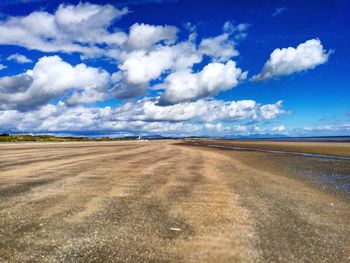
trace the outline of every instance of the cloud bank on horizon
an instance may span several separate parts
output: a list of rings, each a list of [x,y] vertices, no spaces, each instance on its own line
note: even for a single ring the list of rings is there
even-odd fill
[[[235,100],[217,97],[251,80],[256,82],[279,78],[313,69],[327,62],[331,56],[331,51],[325,49],[319,38],[307,39],[295,47],[275,48],[260,72],[250,77],[249,68],[241,68],[243,59],[239,51],[239,45],[248,38],[250,24],[244,23],[225,22],[217,35],[199,35],[195,25],[189,23],[182,27],[165,24],[151,24],[136,22],[126,29],[117,26],[119,21],[128,17],[132,11],[127,8],[118,8],[109,4],[101,5],[88,3],[60,4],[53,12],[38,10],[33,11],[23,16],[9,16],[0,20],[0,45],[18,47],[27,50],[26,55],[15,52],[7,57],[6,61],[27,66],[22,73],[5,75],[0,78],[0,130],[14,132],[85,133],[134,134],[197,135],[222,135],[258,133],[282,133],[286,131],[285,126],[275,121],[282,116],[289,116],[292,111],[284,108],[282,100],[261,103],[252,99]],[[67,57],[78,55],[79,63],[71,63]],[[37,60],[30,58],[30,52],[42,54]],[[109,62],[108,69],[97,61]],[[0,70],[7,66],[1,64]]]

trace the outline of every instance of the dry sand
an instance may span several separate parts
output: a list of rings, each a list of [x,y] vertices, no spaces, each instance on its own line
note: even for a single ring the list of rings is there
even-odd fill
[[[246,153],[180,145],[172,141],[119,142],[0,145],[0,262],[347,262],[350,258],[350,204],[348,199],[323,190],[289,174],[287,170],[270,168],[270,164],[259,161],[266,154]]]

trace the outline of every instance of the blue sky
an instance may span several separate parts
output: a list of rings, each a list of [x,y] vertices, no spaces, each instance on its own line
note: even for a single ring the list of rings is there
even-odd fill
[[[5,0],[0,3],[0,132],[23,132],[84,135],[88,134],[118,136],[134,134],[191,135],[223,136],[257,134],[281,134],[296,136],[350,135],[350,57],[349,52],[350,34],[348,12],[350,6],[348,1],[252,1],[167,1],[155,0],[97,1],[81,2],[77,1]]]

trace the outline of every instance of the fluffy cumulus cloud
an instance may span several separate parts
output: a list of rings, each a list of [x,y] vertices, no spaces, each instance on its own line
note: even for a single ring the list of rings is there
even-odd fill
[[[202,40],[199,47],[202,54],[206,55],[215,59],[219,61],[226,61],[226,60],[238,55],[239,54],[237,50],[235,49],[233,41],[229,39],[229,34],[226,33],[212,38],[207,38]]]
[[[252,100],[232,101],[224,101],[212,99],[210,100],[199,100],[192,102],[184,102],[173,105],[163,106],[159,106],[156,99],[145,98],[145,99],[137,101],[137,103],[127,103],[116,110],[116,116],[119,116],[119,120],[132,120],[155,121],[186,121],[193,120],[203,122],[212,121],[210,122],[222,121],[233,122],[244,119],[257,120],[267,120],[275,118],[279,115],[286,113],[282,108],[282,103],[281,101],[271,104],[261,105]],[[267,114],[273,107],[273,114]]]
[[[143,84],[148,82],[159,77],[163,71],[171,67],[173,62],[174,57],[174,53],[172,48],[161,47],[149,53],[143,50],[137,51],[133,51],[132,53],[128,54],[126,59],[119,67],[120,70],[122,70],[125,77],[126,82],[130,84]]]
[[[124,52],[121,57],[122,62],[119,66],[119,68],[123,74],[125,82],[129,84],[145,84],[152,80],[158,79],[163,74],[170,71],[177,71],[190,68],[196,63],[201,62],[202,56],[198,51],[194,43],[190,42],[182,42],[175,45],[169,46],[156,46],[149,50],[134,50],[130,52]]]
[[[41,58],[35,65],[33,69],[21,74],[13,76],[8,76],[0,78],[0,109],[9,109],[30,110],[46,104],[52,100],[65,94],[66,92],[71,91],[71,95],[67,98],[67,103],[71,105],[82,103],[86,103],[98,101],[105,99],[106,93],[110,79],[109,74],[105,71],[89,67],[84,64],[80,64],[73,66],[68,63],[63,61],[60,57],[55,56]]]
[[[127,40],[125,33],[119,32],[109,32],[108,28],[114,20],[129,12],[126,8],[120,10],[110,5],[98,5],[86,3],[79,3],[77,6],[61,4],[54,14],[42,11],[33,12],[26,16],[10,17],[0,22],[0,44],[13,45],[21,46],[30,49],[34,49],[46,52],[78,52],[85,53],[90,55],[103,52],[96,44],[119,44]]]
[[[265,114],[266,109],[265,105],[261,105],[252,100],[227,102],[219,100],[201,100],[194,102],[187,102],[169,106],[162,107],[157,105],[156,99],[146,98],[136,102],[130,102],[118,107],[113,108],[109,107],[85,107],[80,105],[72,107],[61,101],[55,105],[49,104],[35,110],[25,112],[16,110],[6,110],[0,111],[0,127],[5,127],[9,130],[16,131],[55,132],[102,131],[117,132],[117,131],[138,132],[147,132],[154,133],[161,132],[165,134],[179,134],[179,132],[188,134],[204,132],[206,130],[224,131],[228,132],[241,131],[245,130],[244,126],[236,125],[232,128],[225,129],[220,122],[235,122],[241,120],[261,120],[273,118],[284,113],[280,102],[268,106],[275,107],[275,116]]]
[[[165,92],[161,96],[161,104],[175,104],[184,101],[191,101],[200,99],[200,98],[212,96],[217,94],[221,91],[227,90],[238,85],[239,80],[242,80],[246,78],[247,73],[236,67],[235,61],[229,60],[226,64],[220,63],[210,63],[203,68],[199,73],[192,73],[188,71],[181,71],[170,74],[165,80],[164,84],[165,88]]]
[[[127,44],[131,49],[146,49],[152,46],[152,45],[161,41],[164,41],[165,44],[171,44],[175,42],[178,29],[173,26],[158,26],[150,25],[142,23],[140,24],[136,23],[131,26],[128,39]]]
[[[223,27],[223,33],[217,36],[203,39],[200,43],[199,48],[199,52],[203,54],[208,56],[214,60],[221,61],[226,61],[234,57],[239,55],[239,53],[235,47],[238,40],[241,40],[246,37],[247,33],[246,32],[249,27],[249,24],[240,24],[236,25],[229,21],[227,21]]]
[[[328,61],[329,55],[330,57],[330,52],[325,50],[322,45],[320,39],[312,39],[300,44],[296,48],[292,47],[284,48],[280,49],[278,48],[274,50],[271,54],[269,60],[265,64],[261,72],[253,77],[252,80],[257,81],[265,80],[273,78],[277,78],[283,76],[289,75],[294,73],[307,70],[312,69],[319,65],[323,64]]]
[[[98,5],[87,3],[81,3],[77,5],[71,5],[61,4],[54,13],[50,13],[42,11],[34,12],[22,17],[10,17],[0,22],[0,32],[3,36],[0,40],[0,44],[16,45],[45,52],[78,52],[85,58],[100,56],[105,56],[115,61],[121,77],[116,82],[113,90],[118,98],[130,98],[145,94],[148,87],[152,86],[150,82],[156,80],[165,82],[151,88],[155,89],[160,88],[166,90],[162,98],[163,103],[176,103],[215,95],[220,92],[236,86],[239,80],[243,80],[246,75],[231,59],[239,54],[236,48],[237,42],[245,37],[248,24],[240,24],[236,25],[230,22],[226,22],[222,30],[222,34],[196,41],[194,29],[191,31],[187,39],[178,42],[177,36],[180,29],[169,25],[152,25],[141,23],[134,23],[126,33],[113,26],[113,22],[127,13],[127,8],[118,9],[110,5]],[[91,102],[102,98],[101,94],[86,90],[82,100],[86,101],[92,95]],[[204,65],[200,72],[192,73],[194,65],[202,62],[205,56],[210,58],[211,63]],[[185,75],[192,82],[183,87],[177,85],[177,76]],[[30,61],[17,53],[8,58],[22,63]],[[72,94],[71,103],[78,103],[78,95]],[[177,93],[176,98],[169,100],[173,93]],[[37,24],[44,25],[37,28]]]
[[[7,60],[10,61],[14,61],[21,64],[31,63],[32,61],[32,60],[28,58],[24,55],[18,53],[14,53],[16,54],[13,54],[7,57]]]
[[[240,67],[238,46],[247,34],[248,24],[235,24],[229,21],[224,24],[217,34],[199,38],[195,26],[187,24],[185,32],[181,32],[181,28],[170,25],[152,25],[138,22],[123,30],[117,28],[118,20],[129,12],[127,8],[119,9],[111,5],[102,5],[86,3],[80,3],[76,5],[60,4],[54,12],[36,11],[24,16],[8,17],[0,20],[0,45],[15,45],[31,50],[38,50],[44,54],[32,67],[16,75],[4,76],[0,78],[0,131],[50,132],[54,133],[88,131],[94,132],[157,133],[172,135],[213,134],[233,134],[257,132],[256,124],[269,122],[288,112],[283,109],[282,100],[269,104],[262,104],[253,100],[227,101],[214,98],[220,93],[234,88],[246,80],[248,72]],[[296,48],[276,49],[260,73],[253,78],[259,80],[281,76],[312,68],[327,61],[329,54],[323,48],[319,39],[314,39],[301,44]],[[24,65],[33,61],[18,52],[6,58]],[[109,72],[101,68],[89,66],[102,58],[113,70]],[[73,64],[68,63],[71,53],[77,53],[73,59],[80,58],[84,63]],[[271,127],[270,132],[284,132],[284,125]],[[105,105],[112,104],[117,106],[99,106],[101,101]],[[63,52],[66,62],[62,59]]]
[[[224,25],[222,34],[216,37],[204,39],[197,45],[192,30],[187,40],[176,42],[176,35],[179,29],[169,26],[154,26],[143,24],[135,24],[131,26],[126,45],[122,52],[118,56],[120,73],[121,73],[120,83],[115,86],[119,97],[128,97],[137,96],[145,93],[146,86],[152,86],[152,89],[165,89],[165,93],[161,97],[161,103],[166,104],[172,104],[184,101],[188,101],[215,95],[220,92],[236,86],[239,80],[245,79],[247,74],[237,67],[234,61],[229,60],[239,54],[235,48],[236,42],[232,39],[241,39],[245,33],[248,26],[245,24],[240,24],[236,26],[229,22]],[[193,73],[193,66],[198,63],[202,62],[204,56],[209,57],[212,62],[204,66],[200,72]],[[157,85],[150,85],[150,81],[161,80]],[[129,87],[127,91],[125,87]]]

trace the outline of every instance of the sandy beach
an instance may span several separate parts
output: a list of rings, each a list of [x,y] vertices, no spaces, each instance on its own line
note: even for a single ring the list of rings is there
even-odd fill
[[[159,141],[59,143],[0,144],[0,262],[348,262],[350,255],[350,204],[347,191],[320,179],[320,172],[341,174],[345,185],[349,183],[350,161],[331,160],[249,151],[232,151],[188,144],[188,141],[170,141]],[[320,147],[312,145],[285,144],[277,146],[286,150],[297,147],[298,152],[309,148],[311,152],[346,155],[349,145],[330,144]]]

